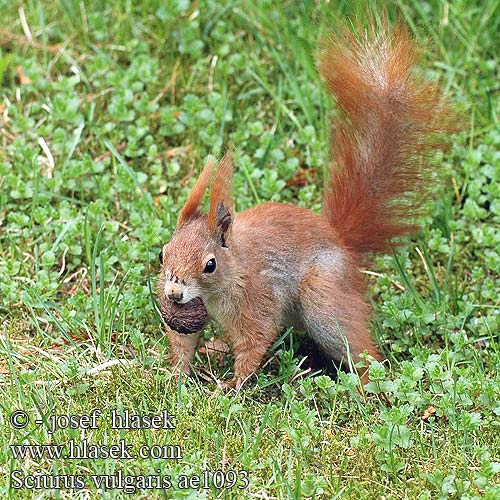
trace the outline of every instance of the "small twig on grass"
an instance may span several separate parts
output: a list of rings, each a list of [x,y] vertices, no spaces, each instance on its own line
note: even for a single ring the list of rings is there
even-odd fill
[[[96,366],[86,371],[85,375],[94,375],[98,374],[104,370],[116,365],[120,365],[126,368],[132,365],[136,364],[137,360],[121,359],[113,359],[108,361],[107,361]]]
[[[31,45],[33,42],[33,37],[27,21],[26,16],[24,10],[25,9],[21,6],[18,11],[22,27],[26,38]]]
[[[29,46],[36,49],[45,49],[52,53],[58,53],[64,45],[61,43],[49,45],[45,45],[35,40],[28,41],[24,36],[16,34],[4,29],[0,30],[0,45],[6,45],[7,42],[13,41],[20,44],[20,45]],[[69,39],[73,39],[77,36],[74,33]]]
[[[361,269],[360,272],[377,277],[386,278],[387,278],[387,276],[381,273],[376,272],[363,269]],[[402,291],[405,291],[405,287],[398,282],[398,281],[391,279],[390,280],[390,281],[394,286]]]
[[[172,74],[169,80],[165,85],[160,92],[152,101],[153,104],[155,104],[161,100],[168,90],[172,90],[171,95],[172,93],[172,100],[175,104],[175,93],[176,89],[175,84],[178,77],[178,69],[180,65],[180,59],[177,59],[174,65],[173,69]]]

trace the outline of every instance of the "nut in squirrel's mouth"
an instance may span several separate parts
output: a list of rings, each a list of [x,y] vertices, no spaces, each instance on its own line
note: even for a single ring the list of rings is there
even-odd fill
[[[192,334],[200,332],[204,327],[208,319],[208,312],[201,298],[197,297],[183,304],[175,302],[165,298],[161,299],[160,307],[163,320],[172,330],[182,334]]]

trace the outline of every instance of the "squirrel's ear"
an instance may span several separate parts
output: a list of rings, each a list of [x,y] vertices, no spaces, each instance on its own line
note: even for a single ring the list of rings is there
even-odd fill
[[[225,246],[228,239],[230,226],[232,221],[231,210],[232,202],[231,195],[233,172],[233,163],[229,154],[226,154],[220,162],[214,175],[210,191],[210,207],[208,217],[208,225],[211,232],[220,236],[223,246]]]
[[[222,201],[218,206],[216,212],[215,234],[217,235],[220,240],[222,246],[227,248],[227,243],[229,239],[230,235],[230,229],[232,221],[232,217],[231,213]]]
[[[208,187],[214,167],[214,160],[209,160],[206,164],[201,173],[186,201],[178,216],[177,227],[179,227],[199,213],[199,207],[202,201],[204,195]]]

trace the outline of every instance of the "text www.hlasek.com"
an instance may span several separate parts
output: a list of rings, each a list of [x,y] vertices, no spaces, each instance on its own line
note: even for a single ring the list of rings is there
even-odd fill
[[[141,458],[145,459],[149,458],[158,459],[182,459],[182,453],[180,445],[143,445],[138,448],[137,453],[132,453],[132,445],[128,444],[122,438],[117,444],[107,445],[101,445],[89,444],[86,439],[76,441],[71,439],[68,444],[9,445],[13,458],[18,459],[30,458],[33,459],[41,459],[45,458],[52,459],[132,459]]]

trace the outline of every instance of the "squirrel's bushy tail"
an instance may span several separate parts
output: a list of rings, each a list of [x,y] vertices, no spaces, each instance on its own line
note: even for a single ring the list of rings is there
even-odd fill
[[[393,239],[416,230],[414,216],[421,206],[428,186],[424,179],[431,171],[433,164],[428,158],[433,149],[443,145],[443,133],[451,128],[448,108],[439,89],[412,73],[419,55],[407,32],[400,27],[390,31],[387,21],[379,31],[372,28],[362,37],[358,38],[347,29],[328,40],[320,59],[320,71],[337,106],[338,113],[332,124],[331,151],[333,164],[330,173],[330,182],[325,190],[323,213],[335,230],[343,246],[362,259],[376,252],[388,250]]]

